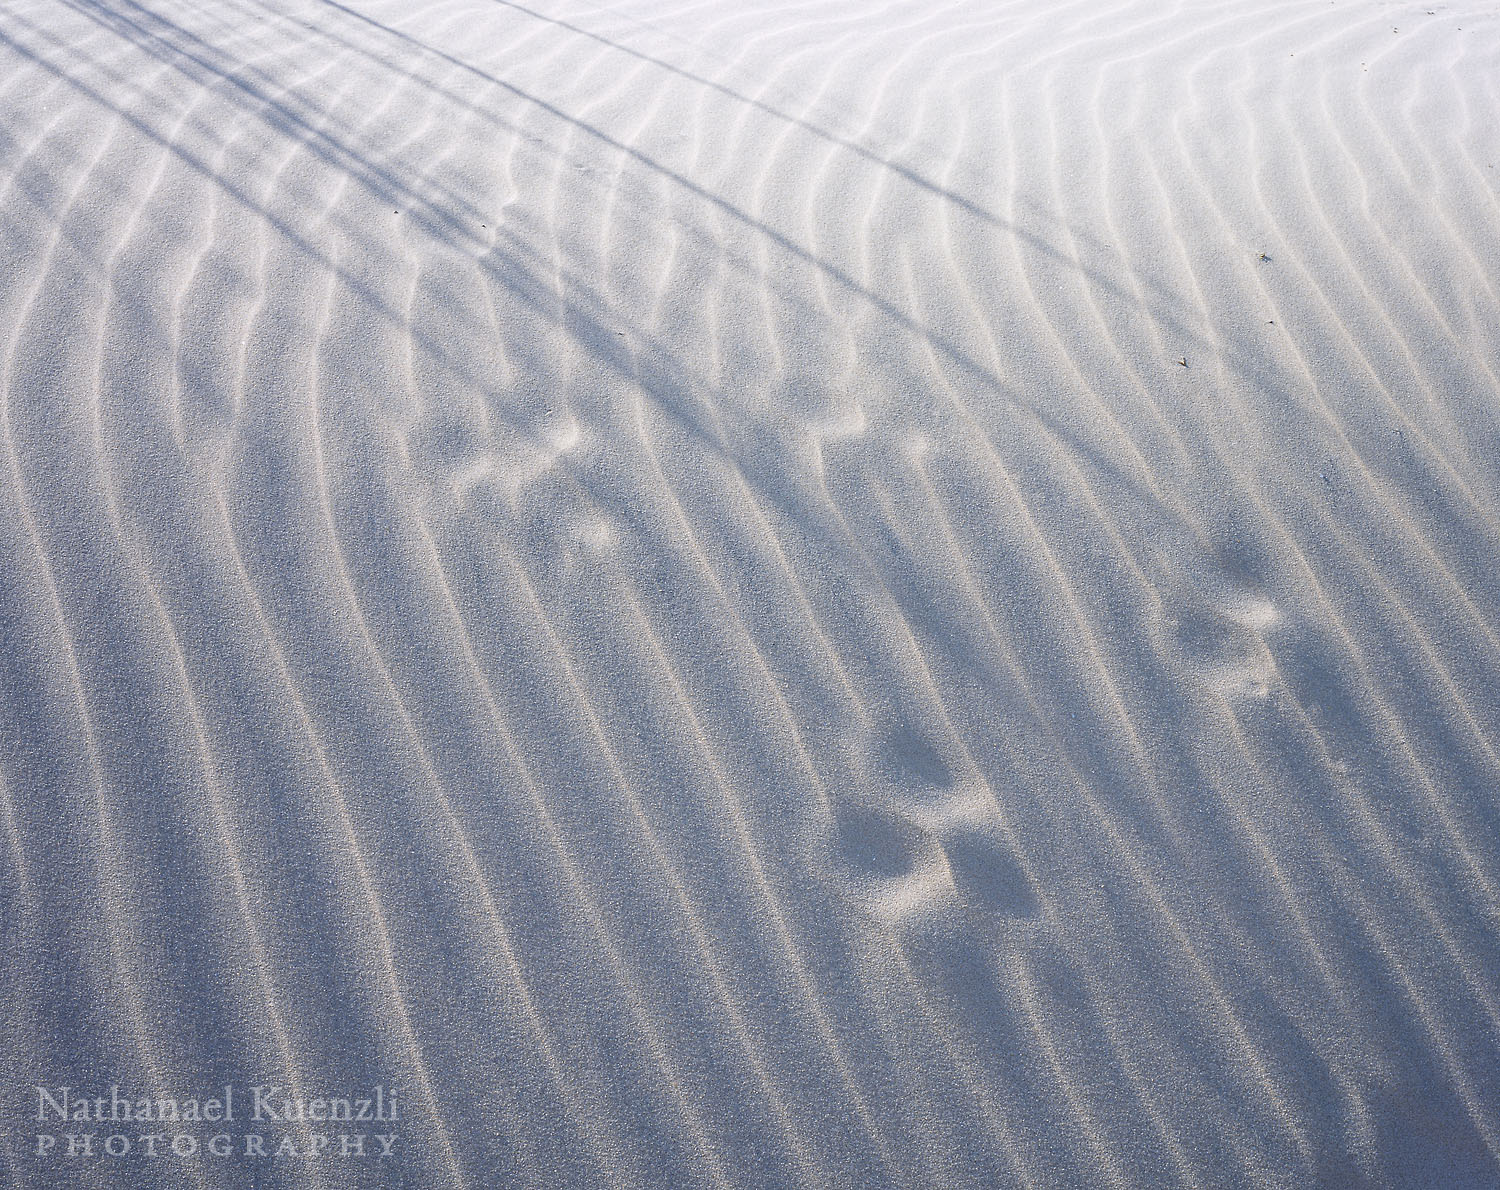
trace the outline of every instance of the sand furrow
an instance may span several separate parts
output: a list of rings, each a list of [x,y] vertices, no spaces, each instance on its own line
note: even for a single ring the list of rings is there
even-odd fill
[[[0,935],[4,940],[0,1169],[16,1186],[511,1187],[1481,1187],[1499,1179],[1500,629],[1496,238],[1496,15],[1475,0],[1432,8],[1301,0],[944,0],[0,0],[0,439]],[[151,1158],[129,1120],[38,1120],[38,1091],[184,1096],[271,1083],[295,1099],[387,1093],[402,1106],[347,1153],[353,1119],[228,1120],[229,1155],[192,1119],[195,1151]]]

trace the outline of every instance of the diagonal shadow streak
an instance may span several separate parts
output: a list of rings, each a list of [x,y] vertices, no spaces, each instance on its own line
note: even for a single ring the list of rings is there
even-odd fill
[[[136,21],[105,8],[95,0],[67,0],[71,8],[204,85],[202,74],[220,80],[254,101],[253,114],[281,133],[293,136],[333,167],[348,172],[382,200],[393,200],[422,213],[421,220],[440,239],[454,235],[477,242],[471,226],[485,214],[452,192],[432,184],[459,216],[315,125],[312,120],[235,73],[208,60],[219,52],[191,33],[128,0],[127,5],[143,13],[143,19],[195,43],[196,53],[181,49]],[[931,334],[888,301],[868,292],[851,278],[687,180],[667,170],[669,176],[767,234],[792,253],[826,273],[925,340],[987,388],[1001,394],[1015,408],[1037,419],[1056,437],[1088,455],[1093,454],[1052,418],[1019,399],[1000,379],[945,340]],[[382,304],[377,294],[343,270],[307,238],[235,187],[209,164],[148,127],[140,118],[121,112],[132,125],[186,161],[269,221],[273,227],[324,266],[335,270],[363,300],[378,308],[384,317],[410,335],[452,375],[461,376],[471,387],[482,390],[484,385],[464,373],[463,364],[407,323],[400,313]],[[630,358],[606,327],[612,319],[608,310],[590,315],[572,302],[571,315],[583,318],[583,335],[574,328],[573,337],[623,379],[634,377]],[[514,257],[510,261],[517,271],[500,278],[514,295],[541,312],[545,286]],[[731,452],[721,433],[709,427],[682,405],[670,406],[661,391],[649,394],[719,452]],[[658,343],[650,342],[650,351],[671,375],[678,372],[677,361]],[[73,78],[71,83],[111,110],[119,110],[103,95]],[[685,377],[671,387],[684,394],[705,387]],[[536,252],[512,235],[506,237],[518,252],[537,260]],[[608,143],[649,162],[647,158],[598,133]],[[261,71],[243,71],[271,83]],[[485,270],[494,276],[494,266],[484,261]],[[530,282],[530,296],[520,282]],[[745,458],[735,459],[744,468]]]
[[[625,345],[607,328],[612,319],[608,309],[589,310],[584,303],[590,298],[580,289],[571,290],[563,315],[554,314],[545,298],[551,293],[517,258],[506,258],[507,269],[485,258],[477,262],[487,275],[536,312],[564,329],[602,365],[622,381],[639,381],[642,359],[649,360],[659,382],[643,390],[703,445],[733,460],[744,474],[747,470],[720,432],[693,413],[687,403],[675,404],[669,395],[701,392],[708,386],[683,372],[676,357],[645,332],[637,332],[636,352]],[[258,215],[297,251],[333,274],[364,304],[400,334],[409,335],[419,349],[448,375],[482,397],[486,388],[442,344],[408,323],[404,315],[282,216],[262,204],[191,149],[166,137],[139,116],[116,107],[106,95],[33,52],[1,30],[0,43],[119,117],[133,129],[184,163],[189,169],[220,187],[233,201]],[[397,179],[363,162],[353,176],[382,198],[406,201],[420,211],[419,196]],[[456,229],[468,235],[462,224],[429,205],[428,229],[436,234]],[[87,244],[65,229],[70,244],[102,273],[106,269]],[[512,422],[510,427],[539,448],[548,444],[524,423]],[[47,210],[49,197],[19,182],[36,206]],[[753,484],[765,497],[782,504],[774,482]],[[160,326],[143,317],[142,332],[158,340],[164,333]]]
[[[971,379],[1004,397],[1013,409],[1035,420],[1047,434],[1096,470],[1127,486],[1149,505],[1161,503],[1134,478],[1038,404],[1028,400],[948,338],[926,326],[886,298],[868,289],[844,270],[825,261],[765,223],[632,146],[614,138],[551,103],[400,30],[381,23],[337,0],[316,0],[361,23],[520,98],[633,159],[754,230],[930,345]],[[1000,218],[973,201],[936,184],[909,167],[887,159],[865,147],[760,101],[565,21],[550,17],[510,0],[490,0],[496,4],[593,40],[753,107],[892,172],[923,191],[953,205],[993,229],[1010,234],[1052,262],[1083,275],[1092,286],[1128,307],[1141,307],[1183,343],[1216,356],[1229,371],[1290,408],[1295,406],[1294,397],[1253,361],[1253,350],[1230,334],[1210,343],[1172,308],[1181,301],[1152,279],[1142,277],[1141,284],[1161,302],[1156,305],[1144,304],[1138,294],[1106,274],[1068,254],[1039,235]]]
[[[803,530],[826,556],[839,558],[842,569],[871,593],[901,599],[829,514],[814,501],[787,487],[776,459],[735,449],[718,427],[704,422],[691,408],[691,396],[707,386],[682,372],[673,354],[648,341],[644,352],[636,355],[623,347],[598,318],[571,302],[565,318],[581,321],[583,332],[574,324],[572,336],[617,377],[633,384],[687,432],[693,440],[726,458],[758,496]],[[440,345],[406,324],[404,318],[282,218],[269,211],[183,146],[165,139],[137,116],[119,111],[122,119],[200,174],[219,184],[232,199],[265,219],[289,243],[321,267],[336,273],[371,309],[396,328],[417,338],[422,349],[452,376],[475,386]],[[608,507],[640,533],[648,530],[631,501],[564,462],[565,472],[596,506]],[[107,97],[40,58],[0,31],[0,41],[101,105],[110,106]],[[165,332],[151,318],[131,305],[142,339],[160,340]],[[106,266],[75,233],[65,228],[63,232],[76,251],[103,273]],[[539,310],[543,308],[516,285],[516,277],[500,278],[510,292]],[[513,422],[511,427],[540,447],[546,444],[527,427]],[[34,203],[45,210],[47,197],[20,183]]]
[[[240,74],[272,82],[262,72],[218,65],[208,59],[223,54],[200,38],[131,0],[123,4],[141,15],[136,21],[96,0],[67,0],[71,8],[203,84],[201,74],[215,77],[255,102],[251,114],[304,144],[333,167],[347,172],[378,197],[402,202],[437,238],[477,241],[471,226],[484,214],[452,192],[428,182],[453,211],[347,145]],[[1027,401],[951,341],[925,327],[890,301],[727,201],[635,149],[528,92],[332,0],[320,1],[356,20],[504,90],[632,159],[763,235],[929,345],[985,389],[1002,396],[1013,409],[1036,420],[1046,433],[1095,468],[1104,469],[1153,506],[1160,502],[1051,415]],[[281,234],[343,279],[361,299],[415,340],[417,345],[472,388],[483,392],[483,384],[465,373],[462,363],[388,307],[372,289],[342,269],[305,236],[259,204],[206,161],[163,137],[138,117],[121,111],[124,119],[265,218]],[[578,301],[564,299],[571,315],[582,323],[569,333],[605,366],[626,380],[634,375],[631,356],[604,325],[617,320],[606,308],[590,314]],[[480,265],[521,300],[557,323],[540,299],[550,291],[518,258],[538,259],[536,252],[510,233],[504,234],[517,254],[507,259],[513,270],[501,274],[489,260]],[[733,457],[743,470],[747,460],[735,453],[717,428],[707,426],[686,407],[669,403],[664,393],[648,390],[648,395],[715,450]],[[670,352],[637,328],[643,346],[671,375],[680,371]],[[1053,258],[1075,268],[1082,267],[1030,233],[1014,232]],[[121,110],[102,94],[69,76],[70,83],[110,110]],[[1138,300],[1095,272],[1084,270],[1097,284],[1133,302]],[[2,33],[0,38],[34,61],[42,61]],[[679,392],[704,389],[683,376]],[[1279,391],[1251,370],[1263,390]],[[433,85],[405,70],[399,73],[426,86]],[[775,502],[774,483],[761,490]],[[588,289],[582,285],[571,291],[582,296]]]

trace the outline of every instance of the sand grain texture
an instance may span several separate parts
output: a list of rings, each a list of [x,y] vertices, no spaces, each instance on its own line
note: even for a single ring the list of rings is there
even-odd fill
[[[0,0],[0,1112],[0,1170],[15,1187],[664,1187],[1381,1187],[1456,1190],[1500,1185],[1500,200],[1500,15],[1493,4],[1286,0],[732,3],[728,0]],[[36,1157],[36,1085],[183,1097],[270,1081],[305,1096],[397,1087],[404,1113],[397,1160]]]

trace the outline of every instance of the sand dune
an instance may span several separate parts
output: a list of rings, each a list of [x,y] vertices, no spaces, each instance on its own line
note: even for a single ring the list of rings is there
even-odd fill
[[[16,1187],[1400,1187],[1500,1187],[1500,200],[1500,15],[1491,4],[1297,0],[730,3],[724,0],[0,0],[0,909],[4,938],[0,1167]],[[155,1124],[38,1119],[50,1094],[206,1100],[229,1085],[248,1114],[255,1086],[287,1098],[397,1096],[399,1118],[366,1128],[307,1119]]]

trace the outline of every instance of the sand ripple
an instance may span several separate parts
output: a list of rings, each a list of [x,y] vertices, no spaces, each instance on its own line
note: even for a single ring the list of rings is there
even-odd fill
[[[1485,4],[1143,3],[544,0],[2,0],[0,20],[0,920],[4,933],[1,1165],[16,1186],[1473,1187],[1500,1185],[1500,336],[1496,16]],[[192,1096],[229,1082],[307,1094],[398,1087],[407,1112],[397,1161],[37,1158],[34,1086]]]

